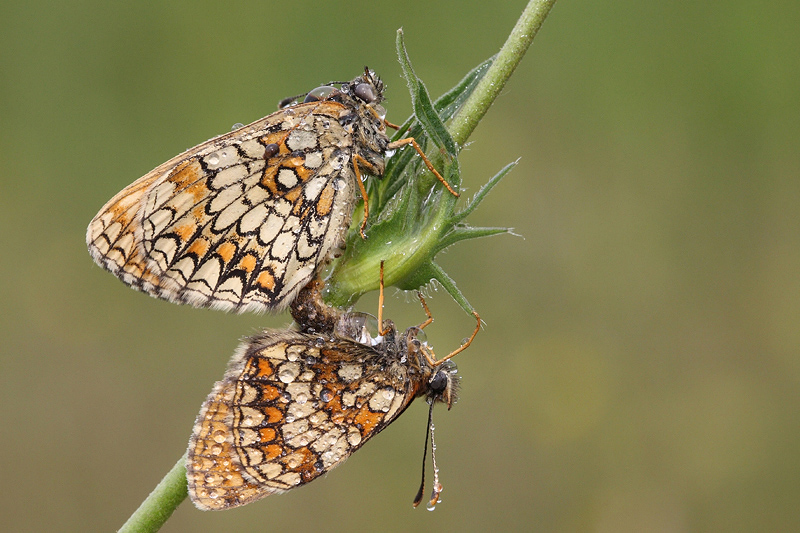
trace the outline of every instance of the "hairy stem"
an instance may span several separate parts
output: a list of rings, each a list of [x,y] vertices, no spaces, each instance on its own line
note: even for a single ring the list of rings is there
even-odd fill
[[[492,65],[474,91],[448,125],[448,130],[458,145],[463,145],[499,94],[523,57],[556,0],[530,0],[505,43],[496,57]]]
[[[187,496],[187,487],[185,463],[187,457],[185,453],[119,530],[119,533],[148,533],[157,532],[172,514],[178,506]]]

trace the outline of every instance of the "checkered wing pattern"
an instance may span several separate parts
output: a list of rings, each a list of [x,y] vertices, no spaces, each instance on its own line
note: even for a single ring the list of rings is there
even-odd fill
[[[223,380],[217,383],[203,406],[193,430],[187,462],[189,493],[196,506],[205,510],[220,510],[237,506],[308,483],[338,465],[398,416],[416,396],[425,392],[425,380],[400,358],[344,338],[325,338],[293,331],[268,331],[243,343],[232,360]]]
[[[352,168],[353,137],[338,120],[352,111],[348,106],[331,100],[295,105],[225,135],[210,140],[165,163],[120,192],[94,218],[88,228],[87,243],[95,261],[133,287],[162,298],[191,305],[238,311],[259,311],[284,308],[342,240],[344,231],[349,225],[357,189]]]

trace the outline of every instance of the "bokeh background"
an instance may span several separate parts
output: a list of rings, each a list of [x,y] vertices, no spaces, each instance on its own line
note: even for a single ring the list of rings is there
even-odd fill
[[[185,501],[163,531],[289,530],[366,531],[787,531],[800,529],[800,45],[800,3],[715,3],[614,1],[560,1],[524,60],[463,153],[464,183],[471,194],[503,165],[520,157],[520,163],[471,218],[473,225],[510,225],[519,234],[460,244],[438,258],[487,322],[472,348],[457,358],[463,378],[462,400],[451,411],[436,412],[438,455],[445,492],[437,511],[413,510],[425,429],[425,406],[421,401],[340,468],[307,487],[233,511],[202,514]],[[389,119],[402,123],[411,106],[394,52],[395,30],[403,26],[414,67],[436,97],[501,46],[524,5],[524,1],[302,2],[176,2],[141,5],[96,1],[3,3],[0,9],[0,270],[0,415],[3,492],[0,511],[5,531],[109,531],[118,528],[184,451],[196,412],[241,337],[264,327],[283,327],[289,316],[234,316],[172,305],[135,292],[92,263],[84,247],[85,226],[105,201],[136,178],[191,145],[272,112],[278,100],[332,79],[351,78],[366,64],[378,71],[389,85]],[[436,318],[427,335],[440,352],[458,344],[474,323],[440,290],[428,300]],[[421,309],[401,294],[388,300],[387,313],[402,327],[421,321]],[[368,294],[357,307],[373,312],[376,299]]]

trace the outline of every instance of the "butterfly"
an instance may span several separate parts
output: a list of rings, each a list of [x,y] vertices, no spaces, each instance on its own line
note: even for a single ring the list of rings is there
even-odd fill
[[[359,191],[365,208],[360,230],[363,239],[368,213],[367,195],[362,180],[362,171],[377,177],[384,173],[386,152],[411,144],[451,194],[458,195],[433,167],[412,137],[389,143],[385,127],[398,127],[386,121],[383,106],[384,83],[367,67],[363,74],[348,82],[333,82],[309,92],[301,104],[287,98],[277,112],[226,134],[211,139],[167,161],[121,191],[106,204],[88,225],[86,241],[94,261],[134,288],[169,301],[236,312],[280,310],[288,306],[296,295],[343,244]]]
[[[243,341],[236,351],[221,382],[217,382],[201,409],[192,432],[186,463],[189,496],[201,510],[220,510],[232,508],[309,483],[337,466],[399,416],[417,397],[425,397],[432,407],[437,401],[451,407],[457,396],[459,377],[451,358],[471,344],[480,327],[480,319],[471,337],[449,355],[439,360],[422,340],[422,329],[433,321],[428,308],[420,295],[428,320],[399,334],[391,321],[384,322],[379,306],[377,335],[370,333],[369,322],[376,319],[364,313],[345,313],[323,304],[319,291],[322,282],[314,280],[299,293],[291,311],[301,330],[268,330]],[[434,506],[442,487],[437,479],[431,501]],[[423,498],[421,485],[414,506]],[[383,280],[381,275],[381,302],[383,298]]]

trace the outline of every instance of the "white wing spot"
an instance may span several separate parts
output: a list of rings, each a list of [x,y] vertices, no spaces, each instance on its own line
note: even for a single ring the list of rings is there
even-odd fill
[[[287,140],[287,146],[292,150],[302,150],[315,147],[317,142],[317,138],[316,134],[310,131],[300,130],[294,130],[289,136]]]
[[[277,180],[281,185],[287,189],[291,189],[298,183],[298,179],[294,171],[290,169],[281,169],[277,176]]]
[[[323,160],[322,153],[317,151],[312,153],[306,154],[305,159],[304,166],[308,168],[314,169],[319,168],[322,164]]]

